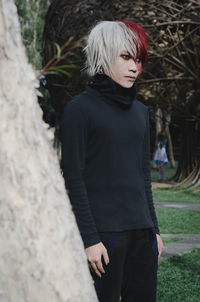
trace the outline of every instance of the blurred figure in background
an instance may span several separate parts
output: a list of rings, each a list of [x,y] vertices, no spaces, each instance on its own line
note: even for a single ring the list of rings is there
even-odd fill
[[[168,164],[168,159],[167,155],[166,148],[167,141],[166,136],[163,132],[159,132],[157,138],[157,148],[154,157],[154,164],[158,165],[157,166],[158,172],[158,179],[159,181],[163,181],[165,179],[164,174],[164,165],[167,164]]]

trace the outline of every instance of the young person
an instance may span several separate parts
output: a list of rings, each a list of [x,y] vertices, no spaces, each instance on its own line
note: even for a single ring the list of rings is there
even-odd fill
[[[120,296],[123,302],[151,302],[156,301],[156,288],[157,262],[162,250],[162,244],[152,197],[150,169],[149,116],[147,107],[137,100],[135,82],[142,72],[143,66],[147,58],[147,37],[143,28],[134,22],[122,21],[101,21],[89,33],[85,50],[87,59],[86,66],[88,74],[93,77],[90,83],[86,86],[86,90],[74,98],[66,107],[62,118],[61,129],[62,155],[62,165],[65,182],[72,206],[83,241],[96,291],[100,302],[119,302]]]

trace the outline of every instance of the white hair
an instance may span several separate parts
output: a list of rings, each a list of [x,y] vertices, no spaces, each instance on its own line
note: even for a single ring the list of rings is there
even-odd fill
[[[93,27],[88,36],[87,41],[86,47],[84,49],[86,56],[86,60],[85,67],[87,72],[90,76],[94,76],[97,73],[112,73],[111,67],[112,65],[123,50],[128,51],[133,58],[136,58],[137,52],[137,48],[139,45],[139,40],[137,35],[129,28],[122,22],[114,21],[100,21],[97,25]]]

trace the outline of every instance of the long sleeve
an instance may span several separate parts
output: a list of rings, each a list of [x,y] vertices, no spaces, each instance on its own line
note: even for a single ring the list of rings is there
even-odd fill
[[[86,188],[83,177],[83,173],[85,165],[86,151],[87,141],[88,137],[89,121],[87,116],[76,102],[72,101],[65,107],[61,123],[61,141],[62,163],[63,174],[67,191],[69,196],[76,219],[84,244],[85,248],[100,242],[97,230],[91,210]]]
[[[153,202],[152,192],[151,177],[150,155],[150,138],[149,119],[149,113],[147,109],[147,118],[145,136],[144,140],[143,159],[143,167],[145,186],[145,190],[148,203],[151,217],[154,224],[155,233],[160,234],[160,231],[159,231],[157,219]]]

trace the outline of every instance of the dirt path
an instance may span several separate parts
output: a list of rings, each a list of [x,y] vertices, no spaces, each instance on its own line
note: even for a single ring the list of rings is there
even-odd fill
[[[200,211],[200,203],[187,203],[189,202],[185,203],[177,202],[178,203],[174,202],[154,202],[155,207],[163,208],[167,208],[180,209],[189,210]]]
[[[176,255],[180,255],[191,252],[192,250],[196,248],[200,248],[200,234],[161,234],[162,239],[163,238],[180,238],[180,240],[178,241],[166,243],[165,242],[163,252],[160,261],[161,261],[166,258],[168,258]],[[189,210],[200,211],[200,204],[196,203],[173,202],[154,202],[155,207],[163,208],[167,208],[180,209]],[[169,188],[174,186],[171,184],[159,182],[152,182],[152,187],[153,189],[158,188]]]
[[[161,234],[161,237],[164,238],[171,238],[175,237],[176,238],[180,238],[180,241],[165,243],[164,246],[163,252],[160,261],[161,261],[166,258],[168,258],[176,255],[180,255],[191,252],[192,250],[196,248],[200,248],[200,234]]]
[[[173,187],[173,184],[164,183],[160,182],[152,182],[152,187],[153,189],[158,188],[169,188]]]

